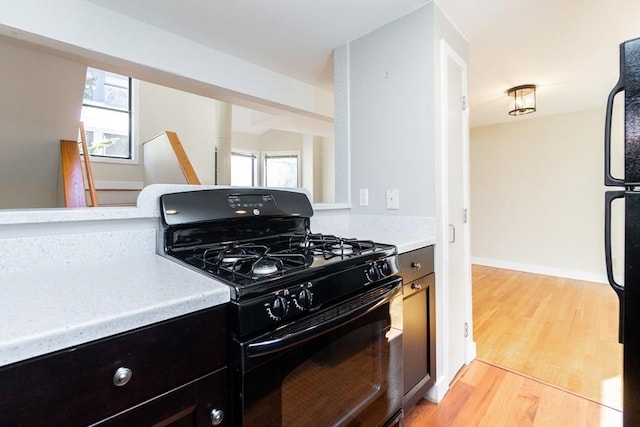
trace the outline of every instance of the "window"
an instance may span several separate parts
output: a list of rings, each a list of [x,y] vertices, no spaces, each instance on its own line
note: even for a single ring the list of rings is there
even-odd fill
[[[275,187],[294,188],[298,186],[299,155],[296,153],[265,153],[264,158],[264,185],[267,187]]]
[[[232,151],[231,156],[231,180],[230,184],[233,186],[257,186],[257,154],[250,152],[242,152]]]
[[[92,157],[124,159],[132,159],[131,136],[131,79],[128,77],[88,67],[87,70],[81,118],[85,128],[88,150]]]

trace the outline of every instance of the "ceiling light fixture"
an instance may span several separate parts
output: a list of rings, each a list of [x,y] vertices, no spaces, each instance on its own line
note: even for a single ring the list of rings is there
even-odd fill
[[[536,85],[529,84],[525,85],[517,86],[507,90],[508,96],[513,97],[513,101],[510,104],[511,110],[509,111],[509,115],[516,116],[532,113],[536,111]]]

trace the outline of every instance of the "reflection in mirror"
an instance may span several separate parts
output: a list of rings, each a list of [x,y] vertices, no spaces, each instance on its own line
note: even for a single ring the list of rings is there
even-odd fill
[[[334,151],[333,124],[284,111],[276,112],[271,105],[263,111],[231,105],[231,129],[221,129],[217,115],[223,103],[217,100],[139,80],[133,80],[133,160],[110,160],[92,159],[92,167],[101,205],[133,205],[141,187],[155,182],[184,183],[173,171],[157,174],[151,180],[145,170],[148,165],[142,145],[168,130],[176,132],[202,184],[231,184],[264,186],[278,163],[286,165],[287,176],[277,178],[276,185],[295,185],[306,188],[312,196],[314,203],[334,203]],[[87,63],[2,36],[0,43],[0,209],[63,207],[60,172],[60,139],[76,139],[86,79]],[[230,133],[230,158],[222,159],[215,154],[220,138],[225,132]],[[231,172],[224,183],[216,173],[222,161],[230,165]]]

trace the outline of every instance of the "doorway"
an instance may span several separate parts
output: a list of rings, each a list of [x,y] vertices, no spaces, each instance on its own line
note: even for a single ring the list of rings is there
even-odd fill
[[[440,43],[441,121],[441,138],[440,151],[442,204],[440,208],[440,233],[438,237],[441,256],[441,305],[445,310],[440,344],[444,347],[443,372],[447,383],[453,380],[460,369],[475,358],[475,344],[473,340],[471,281],[468,209],[469,203],[469,145],[467,95],[467,64],[443,39]]]

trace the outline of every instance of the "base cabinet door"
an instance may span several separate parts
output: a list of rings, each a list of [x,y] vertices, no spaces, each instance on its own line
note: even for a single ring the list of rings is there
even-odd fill
[[[429,345],[428,340],[428,288],[422,284],[423,289],[404,298],[403,303],[403,341],[404,363],[403,367],[404,379],[404,395],[408,394],[424,377],[429,375],[429,370],[428,366],[429,358],[428,349]]]
[[[417,403],[434,383],[435,379],[435,277],[433,265],[433,245],[399,255],[399,259],[403,283],[403,381],[404,389],[403,408],[406,412]]]

